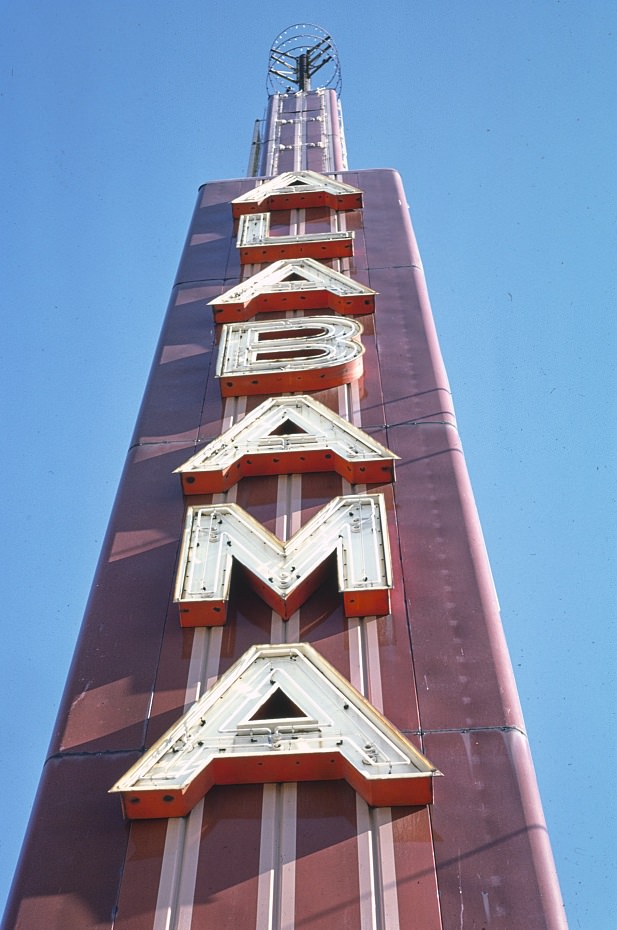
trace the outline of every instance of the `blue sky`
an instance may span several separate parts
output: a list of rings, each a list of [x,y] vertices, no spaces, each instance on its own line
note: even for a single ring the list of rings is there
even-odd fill
[[[294,21],[318,22],[333,34],[342,59],[343,100],[350,168],[397,167],[404,179],[501,605],[571,929],[615,927],[616,812],[614,799],[616,678],[615,335],[615,111],[617,8],[604,0],[460,0],[306,3],[228,4],[189,0],[60,0],[51,4],[26,0],[0,9],[0,107],[2,122],[2,336],[1,353],[4,627],[0,672],[4,788],[0,802],[0,901],[8,890],[99,551],[199,183],[245,174],[253,121],[264,113],[267,54],[275,35]]]

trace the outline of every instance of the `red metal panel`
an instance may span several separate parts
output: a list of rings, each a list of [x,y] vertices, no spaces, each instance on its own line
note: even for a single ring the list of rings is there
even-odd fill
[[[437,878],[435,868],[434,848],[430,809],[426,807],[405,809],[392,809],[392,827],[394,846],[396,853],[396,882],[400,919],[400,930],[441,930],[449,925],[442,923]]]
[[[294,170],[297,167],[296,162],[296,158],[293,150],[282,150],[277,153],[277,163],[278,173]],[[310,167],[315,170],[312,165]]]
[[[279,130],[279,144],[287,146],[292,146],[295,140],[296,128],[296,121],[289,123],[289,122],[281,126]]]
[[[298,790],[295,903],[295,927],[309,927],[313,930],[330,930],[334,927],[361,927],[358,873],[358,858],[356,832],[356,805],[354,792],[345,782],[334,782],[328,785],[307,783],[299,785]]]
[[[461,901],[465,902],[465,921],[471,926],[510,930],[514,928],[565,928],[566,924],[526,739],[522,732],[496,730],[432,733],[425,736],[426,750],[437,765],[441,763],[449,774],[435,784],[435,801],[431,811],[434,833],[438,880],[445,927],[459,926]]]
[[[501,626],[496,598],[456,433],[450,428],[436,425],[392,429],[388,431],[389,447],[402,457],[398,472],[405,470],[414,491],[404,495],[396,489],[398,536],[403,562],[408,568],[412,644],[418,680],[422,725],[428,729],[480,726],[522,726],[523,722]]]
[[[306,149],[306,167],[310,170],[321,172],[325,171],[324,156],[323,150],[319,147]]]
[[[306,209],[304,215],[306,234],[309,235],[314,233],[329,232],[331,227],[331,212],[328,207],[320,206],[317,206]],[[343,211],[346,217],[350,211]]]
[[[179,622],[177,605],[170,603],[167,615],[149,718],[147,724],[147,736],[144,744],[148,747],[153,744],[177,721],[184,711],[192,651],[195,637],[194,630],[181,628]]]
[[[408,736],[415,745],[422,749],[420,742],[411,735],[420,729],[420,721],[414,663],[409,632],[410,622],[406,602],[408,583],[406,577],[405,564],[401,559],[401,551],[397,543],[398,523],[394,505],[394,489],[383,487],[382,491],[386,497],[389,522],[393,569],[393,589],[391,593],[391,615],[379,619],[377,624],[379,660],[382,670],[382,703],[380,708],[391,722]]]
[[[204,809],[201,839],[197,868],[192,926],[196,930],[201,927],[225,930],[236,930],[255,926],[258,888],[262,795],[262,786],[219,787],[212,789],[209,798],[210,803]]]
[[[421,268],[421,261],[411,230],[411,225],[406,206],[406,196],[399,175],[395,171],[383,169],[343,173],[342,180],[346,183],[353,183],[352,178],[357,179],[357,185],[364,193],[365,210],[364,215],[364,235],[366,239],[370,268],[395,268],[401,265],[411,265]]]
[[[174,289],[166,321],[155,355],[144,401],[133,436],[133,443],[180,442],[195,442],[198,436],[209,370],[216,360],[213,345],[215,327],[208,301],[220,293],[221,282],[202,284],[194,284]],[[220,418],[222,406],[219,399],[218,414]]]
[[[228,200],[230,190],[234,190],[233,197],[238,196],[248,188],[245,181],[214,183],[203,188],[195,210],[179,266],[176,283],[181,284],[206,280],[210,277],[217,279],[227,276],[227,267],[234,264],[235,254],[231,247],[230,233],[234,226]],[[252,186],[249,181],[248,189]]]
[[[167,829],[167,822],[151,820],[131,823],[126,857],[122,873],[122,883],[116,909],[115,921],[113,925],[114,930],[152,930],[153,923],[152,916],[156,909],[156,903]]]
[[[319,121],[313,118],[306,123],[306,141],[311,144],[315,145],[317,143],[321,142],[324,138],[326,128],[321,120]]]
[[[419,270],[408,265],[404,267],[371,270],[371,285],[379,292],[376,301],[376,323],[380,353],[389,361],[381,367],[381,378],[387,405],[387,423],[391,426],[425,420],[434,423],[447,422],[455,425],[453,406],[448,381],[439,351],[425,291],[423,276]]]
[[[15,930],[61,930],[84,928],[104,930],[113,924],[130,829],[117,815],[117,800],[107,794],[108,787],[138,757],[136,752],[113,755],[69,755],[49,759],[45,767],[30,821],[28,846],[18,866],[3,925]]]
[[[303,94],[304,108],[307,111],[320,111],[323,106],[323,96],[327,91],[320,89]]]
[[[300,98],[295,93],[286,95],[280,95],[280,97],[282,112],[286,114],[292,114],[300,112],[301,106]]]
[[[172,472],[192,447],[182,444],[135,447],[129,454],[104,545],[74,660],[59,713],[50,751],[116,751],[139,748],[143,745],[144,729],[156,673],[169,592],[174,577],[183,505],[178,479]]]

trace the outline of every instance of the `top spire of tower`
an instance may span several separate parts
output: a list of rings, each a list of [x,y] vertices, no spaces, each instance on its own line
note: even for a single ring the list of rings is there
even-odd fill
[[[274,176],[290,171],[310,171],[326,173],[348,170],[340,96],[342,81],[338,53],[331,36],[320,27],[312,24],[301,23],[288,27],[277,36],[270,49],[267,79],[268,102],[264,119],[256,121],[249,155],[248,176]]]
[[[269,56],[267,87],[269,95],[294,91],[311,91],[311,78],[319,71],[319,86],[334,89],[338,97],[341,90],[341,71],[338,53],[331,36],[320,27],[313,24],[300,23],[288,27],[277,36],[272,45]]]

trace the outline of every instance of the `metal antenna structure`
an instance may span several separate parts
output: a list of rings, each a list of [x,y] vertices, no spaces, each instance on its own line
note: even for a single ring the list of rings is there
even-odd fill
[[[270,50],[267,81],[268,96],[280,93],[311,90],[311,80],[316,73],[320,72],[319,86],[334,89],[339,97],[342,84],[340,63],[338,53],[331,36],[318,25],[301,23],[290,26],[279,34],[274,41]]]

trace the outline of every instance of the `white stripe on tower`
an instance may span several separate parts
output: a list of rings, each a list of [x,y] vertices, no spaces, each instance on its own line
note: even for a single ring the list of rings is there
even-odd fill
[[[299,109],[294,115],[294,157],[293,162],[294,170],[298,171],[306,168],[306,134],[305,111],[304,109],[305,99],[304,95],[298,98],[299,102]]]
[[[360,796],[356,794],[357,836],[361,922],[361,930],[399,930],[399,912],[392,827],[391,808],[370,809]],[[377,617],[349,618],[348,628],[351,683],[379,710],[383,710],[381,669]],[[356,426],[361,427],[361,410],[358,384],[355,382],[339,389],[339,412]],[[344,481],[343,493],[366,493],[366,487],[362,485],[351,486]]]
[[[186,818],[172,818],[168,821],[160,875],[153,930],[191,930],[196,878],[199,860],[204,804],[203,798]],[[195,628],[194,633],[184,698],[184,712],[218,679],[223,631],[221,627],[213,628]],[[221,432],[226,430],[246,413],[246,397],[232,397],[225,400]],[[213,503],[235,501],[237,488],[234,484],[226,493],[213,495]],[[246,270],[245,277],[255,272]]]
[[[257,917],[256,930],[293,930],[295,909],[295,871],[297,816],[297,785],[291,784],[265,784],[263,790]],[[300,528],[302,509],[302,475],[278,476],[277,489],[275,535],[282,540],[287,540]],[[299,610],[285,622],[277,613],[271,611],[271,643],[297,642],[299,638]],[[300,235],[304,232],[304,211],[292,211],[290,233]],[[294,311],[289,311],[284,315],[288,318],[298,314]]]

